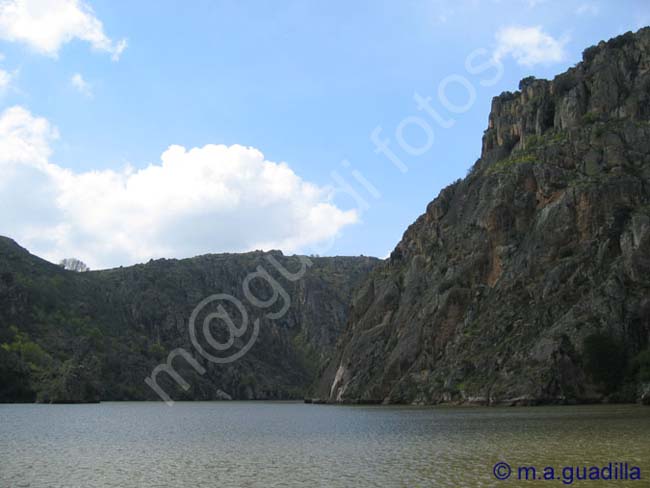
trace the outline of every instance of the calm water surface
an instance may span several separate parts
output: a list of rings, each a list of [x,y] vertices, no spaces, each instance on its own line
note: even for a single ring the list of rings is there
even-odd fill
[[[518,465],[554,466],[599,465],[620,461],[641,466],[643,481],[576,482],[571,486],[650,487],[650,408],[637,406],[596,406],[498,409],[494,408],[442,408],[321,406],[292,403],[204,403],[177,403],[171,408],[161,403],[104,403],[96,405],[0,405],[0,487],[7,487],[299,487],[400,487],[567,486],[560,481],[501,482],[494,479],[493,466],[497,461],[509,462],[516,471]]]

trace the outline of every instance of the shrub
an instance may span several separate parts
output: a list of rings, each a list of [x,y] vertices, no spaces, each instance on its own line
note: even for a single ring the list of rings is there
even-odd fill
[[[582,120],[583,124],[588,125],[590,125],[594,123],[599,120],[599,115],[596,113],[592,112],[588,112],[583,115]]]

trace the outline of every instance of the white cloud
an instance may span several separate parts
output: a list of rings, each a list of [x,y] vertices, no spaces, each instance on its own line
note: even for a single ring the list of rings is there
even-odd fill
[[[593,3],[586,2],[578,6],[575,12],[579,15],[583,15],[587,14],[596,16],[600,13],[600,8],[597,4]]]
[[[41,168],[45,167],[51,152],[50,143],[59,137],[56,129],[52,127],[46,119],[32,116],[30,112],[18,105],[5,110],[0,117],[0,164],[4,165],[9,162],[30,165]]]
[[[520,65],[529,67],[540,63],[546,64],[563,61],[566,57],[564,47],[568,39],[556,39],[544,32],[540,26],[530,27],[523,27],[511,26],[500,29],[496,35],[497,45],[494,55],[495,59],[500,60],[507,55],[511,55],[516,61]]]
[[[6,71],[7,70],[0,69],[0,93],[4,93],[10,85],[12,80],[12,74]]]
[[[79,39],[90,43],[94,49],[110,53],[113,59],[117,60],[127,45],[126,40],[114,41],[105,35],[101,21],[97,19],[91,8],[81,0],[0,0],[0,38],[8,41],[25,43],[38,52],[51,56],[56,57],[62,45],[75,39]]]
[[[268,161],[258,149],[240,146],[208,145],[191,149],[173,145],[161,155],[161,162],[138,170],[128,167],[120,171],[75,172],[50,162],[50,143],[58,134],[46,119],[36,117],[20,106],[4,110],[0,117],[0,203],[6,210],[0,214],[0,233],[14,238],[34,252],[53,261],[66,257],[77,257],[94,268],[141,262],[158,257],[183,257],[212,252],[278,248],[288,252],[297,252],[332,238],[344,227],[359,220],[356,211],[343,211],[330,202],[331,191],[302,180],[287,164]]]
[[[80,73],[76,73],[71,77],[70,82],[75,89],[76,89],[82,94],[87,97],[92,97],[92,88],[90,84],[86,81]]]

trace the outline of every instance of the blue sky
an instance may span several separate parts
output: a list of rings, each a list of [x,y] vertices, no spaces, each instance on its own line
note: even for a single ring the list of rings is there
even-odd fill
[[[551,77],[578,62],[584,47],[650,23],[650,3],[642,0],[604,1],[593,0],[409,1],[194,1],[190,2],[95,0],[0,0],[1,99],[0,142],[2,172],[0,233],[14,238],[34,252],[54,261],[76,255],[95,267],[124,265],[159,257],[185,257],[206,252],[233,252],[279,246],[288,251],[334,255],[388,255],[408,226],[444,186],[465,175],[478,156],[492,96],[516,88],[522,76]],[[377,127],[407,171],[403,172],[377,149],[370,136]],[[445,129],[417,106],[413,96],[431,97],[430,107],[454,125]],[[335,190],[343,179],[358,195],[357,199]],[[477,50],[472,66],[487,63],[483,70],[467,71],[467,57]],[[220,150],[206,149],[206,145],[226,145]],[[447,104],[439,95],[442,81]]]

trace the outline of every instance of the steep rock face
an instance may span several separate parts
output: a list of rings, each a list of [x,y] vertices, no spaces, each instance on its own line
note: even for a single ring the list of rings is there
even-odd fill
[[[650,27],[587,48],[580,64],[552,80],[522,79],[519,91],[494,98],[480,158],[467,178],[444,189],[407,231],[387,262],[375,269],[354,300],[349,323],[332,361],[322,370],[316,393],[320,398],[338,402],[388,402],[431,403],[446,402],[526,404],[544,402],[632,400],[638,390],[635,379],[639,366],[634,359],[648,344],[650,337]]]
[[[173,365],[190,386],[185,392],[164,373],[158,377],[163,388],[173,399],[277,399],[300,398],[313,381],[319,365],[328,358],[346,322],[352,292],[380,260],[364,257],[310,258],[312,263],[300,279],[288,280],[271,263],[270,258],[289,273],[295,273],[302,268],[299,258],[283,256],[279,251],[212,255],[183,260],[160,260],[127,268],[81,273],[68,271],[31,255],[8,238],[0,239],[0,401],[43,401],[60,402],[157,399],[157,394],[143,382],[157,365],[165,362],[170,351],[180,347],[186,349],[206,371],[202,375],[181,357]],[[249,314],[249,321],[260,320],[259,336],[248,353],[232,363],[218,364],[208,361],[198,353],[190,340],[188,324],[192,312],[202,300],[214,294],[228,294],[240,301]],[[259,268],[263,268],[282,290],[277,300],[262,308],[249,300],[243,290],[244,279]],[[250,282],[250,291],[260,302],[272,299],[274,291],[267,280],[258,278]],[[220,343],[227,338],[215,322],[212,332]],[[286,304],[286,313],[271,319],[268,313],[279,312]],[[236,310],[229,311],[235,321],[240,319]],[[244,345],[235,343],[233,352]],[[199,330],[204,316],[199,316]]]

